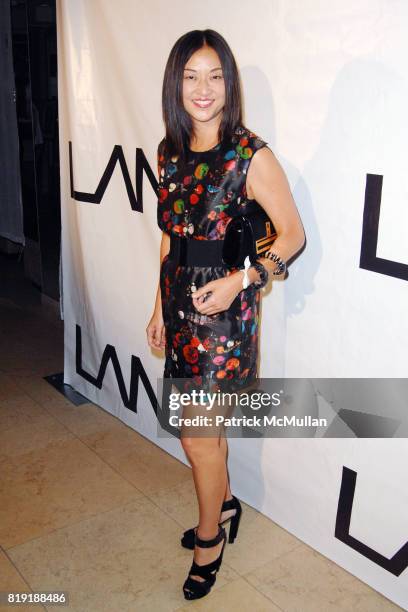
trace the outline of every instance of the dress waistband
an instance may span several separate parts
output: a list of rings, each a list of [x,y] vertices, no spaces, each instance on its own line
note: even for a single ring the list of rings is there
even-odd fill
[[[223,240],[202,240],[191,238],[180,237],[173,233],[170,233],[170,245],[169,258],[175,261],[178,265],[185,266],[203,266],[224,267],[225,265],[222,260],[222,250]]]

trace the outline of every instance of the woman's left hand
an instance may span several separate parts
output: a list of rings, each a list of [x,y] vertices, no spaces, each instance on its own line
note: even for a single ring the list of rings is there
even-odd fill
[[[210,315],[227,310],[238,294],[242,289],[242,274],[238,272],[229,275],[229,276],[211,281],[196,290],[192,295],[193,304],[197,311],[206,315]],[[207,298],[205,294],[209,294]]]

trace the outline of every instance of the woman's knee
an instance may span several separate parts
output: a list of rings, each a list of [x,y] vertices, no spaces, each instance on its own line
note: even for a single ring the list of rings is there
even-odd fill
[[[189,459],[193,462],[201,462],[212,458],[214,454],[220,452],[219,440],[216,438],[206,438],[181,436],[181,444]]]

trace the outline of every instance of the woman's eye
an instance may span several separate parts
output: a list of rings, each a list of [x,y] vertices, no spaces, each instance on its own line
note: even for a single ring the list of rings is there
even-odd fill
[[[193,75],[186,75],[184,78],[187,80],[191,80],[195,79],[195,76]],[[216,79],[221,79],[224,77],[221,75],[215,75],[211,78]]]

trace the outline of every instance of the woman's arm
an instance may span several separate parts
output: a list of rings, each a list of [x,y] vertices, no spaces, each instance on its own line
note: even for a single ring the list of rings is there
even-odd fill
[[[150,320],[146,329],[148,343],[152,348],[163,349],[165,348],[166,336],[162,310],[162,306],[160,286],[160,275],[156,295],[154,310]],[[170,242],[170,236],[163,231],[160,249],[160,266],[165,255],[169,252]]]
[[[169,253],[170,247],[170,235],[163,231],[161,240],[160,249],[160,267],[165,256]],[[161,298],[160,283],[160,274],[159,276],[158,285],[156,295],[155,305],[154,310],[161,314],[162,310]]]
[[[160,267],[165,256],[169,253],[170,247],[170,235],[163,230],[162,233],[160,248]],[[156,295],[155,305],[154,310],[159,312],[161,314],[162,310],[161,305],[160,278],[160,274],[159,276],[158,285]],[[160,184],[161,178],[162,169],[161,158],[161,145],[163,141],[159,144],[157,152],[157,166],[158,180]]]
[[[161,265],[163,258],[169,253],[170,247],[170,235],[166,232],[162,231],[162,236],[160,248],[160,265]]]
[[[301,249],[305,241],[305,234],[299,214],[292,196],[287,178],[279,162],[273,152],[266,146],[257,151],[249,166],[246,182],[247,195],[250,199],[254,198],[264,209],[272,221],[277,233],[277,237],[271,247],[272,251],[278,255],[286,262]],[[279,279],[285,274],[272,276],[272,272],[277,268],[277,264],[266,257],[259,258],[259,260],[270,273],[270,278]],[[259,274],[254,268],[250,268],[248,272],[250,283],[259,279]]]
[[[270,148],[264,147],[257,151],[250,163],[246,180],[246,186],[248,198],[254,198],[264,209],[272,221],[277,232],[277,236],[270,249],[286,262],[302,247],[305,241],[305,234],[285,173]],[[196,290],[192,296],[194,307],[202,314],[211,315],[229,308],[235,296],[242,291],[242,275],[238,271],[225,277],[207,283]],[[257,259],[270,274],[269,278],[278,279],[283,278],[284,274],[272,276],[278,264],[266,257],[261,257]],[[257,270],[250,266],[248,273],[250,283],[260,280]],[[204,295],[209,292],[213,293],[206,301],[202,301]]]
[[[160,273],[159,277],[153,313],[146,329],[148,343],[152,348],[165,349],[166,336],[162,310],[162,305],[160,283]],[[163,231],[162,234],[160,248],[160,269],[164,258],[169,253],[170,247],[170,235]],[[161,178],[161,164],[160,145],[159,145],[157,155],[158,175],[159,183]]]

